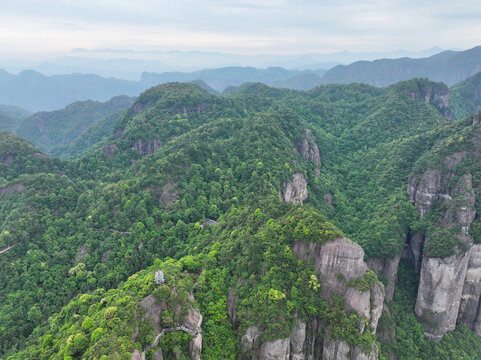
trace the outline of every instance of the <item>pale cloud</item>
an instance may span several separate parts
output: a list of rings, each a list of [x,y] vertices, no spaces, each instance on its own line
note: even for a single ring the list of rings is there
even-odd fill
[[[268,0],[260,1],[238,0],[168,0],[81,0],[3,0],[0,18],[0,57],[12,53],[57,53],[79,47],[90,48],[116,48],[140,50],[183,50],[228,51],[236,53],[295,53],[351,50],[356,51],[389,51],[402,48],[416,50],[439,46],[443,48],[467,48],[478,45],[481,31],[481,2],[472,0],[449,1],[379,0],[356,1],[352,0]]]

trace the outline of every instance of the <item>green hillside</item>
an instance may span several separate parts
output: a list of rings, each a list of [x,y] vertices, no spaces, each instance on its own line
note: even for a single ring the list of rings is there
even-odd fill
[[[271,88],[259,83],[246,84],[222,96],[211,94],[192,83],[169,83],[146,90],[121,115],[81,117],[91,126],[61,153],[73,161],[52,160],[28,142],[8,133],[0,134],[0,359],[138,359],[144,350],[148,359],[158,359],[161,350],[164,359],[192,358],[219,359],[257,358],[281,349],[300,356],[327,357],[347,349],[354,359],[383,359],[394,355],[401,359],[475,359],[481,348],[481,342],[474,334],[469,311],[461,310],[460,326],[437,343],[422,336],[432,330],[426,320],[415,316],[417,282],[426,275],[406,253],[415,233],[423,237],[424,258],[444,259],[455,253],[463,257],[479,238],[477,186],[479,179],[479,115],[451,121],[446,85],[416,78],[384,88],[361,84],[322,86],[306,92]],[[440,176],[430,203],[410,198],[409,187],[422,189],[418,181],[435,169]],[[402,253],[404,257],[398,273],[379,268],[374,264],[398,264]],[[467,226],[463,252],[454,231],[459,226]],[[161,269],[166,282],[156,285],[153,274]],[[90,114],[86,104],[77,104],[70,109],[83,108],[79,113]],[[51,121],[60,127],[62,117],[52,115]],[[426,210],[424,218],[417,213],[423,205]],[[192,325],[202,315],[200,327]]]
[[[92,101],[77,102],[70,105],[63,109],[50,112],[39,112],[19,122],[17,126],[14,130],[16,134],[31,141],[43,151],[55,155],[62,155],[66,148],[87,130],[95,121],[123,111],[133,103],[133,99],[126,96],[118,96],[104,103]],[[92,134],[95,140],[102,139],[101,135]],[[107,126],[106,131],[110,131]]]

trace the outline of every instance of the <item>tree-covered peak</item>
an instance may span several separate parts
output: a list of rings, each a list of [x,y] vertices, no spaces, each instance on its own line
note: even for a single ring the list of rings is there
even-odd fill
[[[299,92],[295,90],[284,89],[272,87],[260,82],[249,82],[241,85],[237,87],[230,87],[226,89],[223,93],[223,95],[236,96],[236,97],[243,96],[257,96],[274,98],[278,98],[287,95],[291,95]]]
[[[0,158],[9,156],[10,157],[21,158],[31,155],[35,153],[40,153],[40,151],[32,144],[28,141],[22,138],[17,136],[10,133],[0,131]]]
[[[190,110],[194,107],[212,99],[214,97],[198,85],[193,83],[183,83],[173,82],[156,86],[145,91],[139,96],[128,113],[128,115],[134,115],[153,108],[174,113],[181,112],[185,112]]]
[[[452,107],[455,118],[463,118],[481,110],[481,72],[480,72],[463,81],[458,83],[451,88],[452,103]]]
[[[449,108],[450,102],[450,95],[449,88],[443,82],[434,82],[424,78],[418,78],[414,79],[402,81],[389,87],[396,92],[407,96],[414,100],[422,100],[429,104],[430,103],[434,105],[443,115],[450,117],[452,114]]]

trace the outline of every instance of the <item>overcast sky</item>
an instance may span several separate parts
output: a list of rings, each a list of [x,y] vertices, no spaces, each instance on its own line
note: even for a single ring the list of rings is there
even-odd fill
[[[477,0],[367,0],[201,0],[2,0],[0,16],[0,57],[50,55],[63,53],[75,48],[98,49],[171,50],[190,50],[215,51],[242,54],[296,54],[313,52],[358,51],[391,51],[400,49],[421,50],[433,47],[467,49],[481,44],[481,1]]]

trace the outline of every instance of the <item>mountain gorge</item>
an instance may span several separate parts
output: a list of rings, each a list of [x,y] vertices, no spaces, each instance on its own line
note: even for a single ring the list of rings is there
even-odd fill
[[[480,323],[481,278],[479,274],[481,154],[481,119],[477,112],[479,75],[451,87],[424,79],[405,80],[384,88],[363,84],[331,84],[304,91],[272,88],[260,83],[245,84],[219,96],[191,83],[168,83],[150,88],[134,100],[126,97],[103,104],[77,103],[59,112],[34,114],[21,122],[23,135],[42,149],[13,134],[0,133],[0,359],[296,359],[370,360],[381,359],[477,359],[481,350]],[[88,106],[89,119],[77,117],[66,127],[67,110]],[[46,156],[46,152],[72,159],[68,161]],[[70,138],[52,130],[63,126]]]

